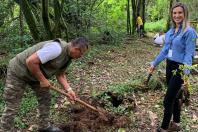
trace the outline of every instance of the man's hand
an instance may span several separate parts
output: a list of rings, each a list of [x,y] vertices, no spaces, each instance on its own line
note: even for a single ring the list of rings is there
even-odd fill
[[[76,95],[74,91],[69,87],[67,90],[68,96],[69,94],[69,98],[73,103],[76,99]]]
[[[51,86],[50,82],[46,79],[47,80],[40,81],[40,87],[43,88],[49,88]]]
[[[56,77],[59,82],[64,88],[67,92],[69,96],[70,101],[73,102],[76,100],[76,94],[75,93],[69,85],[68,83],[64,72],[62,72],[58,74],[57,73]]]

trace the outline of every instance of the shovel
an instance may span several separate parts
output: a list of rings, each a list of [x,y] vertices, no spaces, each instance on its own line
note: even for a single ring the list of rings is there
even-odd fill
[[[108,120],[104,112],[98,109],[83,101],[78,98],[77,97],[75,101],[84,106],[94,111],[99,113],[100,115],[104,117],[104,120]],[[53,86],[50,86],[50,88],[66,96],[67,97],[69,97],[69,94],[66,93],[62,90]]]
[[[147,86],[152,76],[152,73],[149,73],[146,80],[145,80],[144,84]]]

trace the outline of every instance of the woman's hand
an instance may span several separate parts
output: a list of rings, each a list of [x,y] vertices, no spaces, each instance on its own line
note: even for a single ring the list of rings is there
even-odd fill
[[[155,68],[153,65],[151,65],[148,70],[149,73],[152,74],[154,72]]]

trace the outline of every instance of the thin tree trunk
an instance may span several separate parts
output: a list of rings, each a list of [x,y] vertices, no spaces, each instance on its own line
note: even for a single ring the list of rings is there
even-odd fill
[[[30,6],[28,2],[28,0],[20,0],[19,4],[20,3],[21,3],[20,6],[22,10],[27,23],[33,38],[35,41],[39,41],[41,38],[39,37],[39,33],[40,34],[36,24],[35,19],[32,13]]]
[[[36,21],[39,25],[40,19],[40,14],[41,8],[38,7],[41,7],[37,4],[35,4],[31,6],[32,12],[34,15],[36,19]]]
[[[137,5],[136,4],[136,0],[131,0],[132,6],[132,35],[134,35],[136,28],[136,16],[137,18],[136,13],[136,9]]]
[[[137,0],[137,14],[141,14],[141,9],[142,11],[141,5],[141,1],[143,0]]]
[[[130,0],[126,0],[128,1],[127,4],[127,34],[131,35],[131,28],[130,15]]]
[[[169,12],[170,16],[169,14],[168,17],[166,28],[166,31],[168,31],[171,25],[171,7],[172,9],[173,0],[170,0],[169,7]]]
[[[61,0],[61,6],[59,7],[61,7],[60,11],[61,13],[60,24],[61,32],[64,31],[67,42],[69,41],[69,37],[67,24],[64,19],[63,17],[64,11],[63,6],[64,8],[64,4],[65,2],[67,6],[68,3],[66,3],[70,1]]]
[[[54,39],[54,36],[51,30],[51,27],[49,19],[48,6],[48,0],[42,0],[42,16],[43,22],[47,36],[48,39]]]
[[[142,0],[142,13],[143,25],[143,32],[145,32],[144,26],[146,21],[145,16],[145,0]]]
[[[54,1],[54,8],[55,18],[55,22],[54,31],[53,29],[55,36],[56,37],[61,38],[61,32],[60,25],[61,11],[61,7],[59,1],[55,0]]]
[[[19,29],[20,39],[20,46],[23,47],[24,45],[23,37],[24,33],[24,29],[23,31],[24,27],[23,18],[23,13],[21,7],[20,8],[19,20],[19,24],[20,28],[19,27],[20,31]],[[21,1],[20,0],[20,2],[21,2]]]

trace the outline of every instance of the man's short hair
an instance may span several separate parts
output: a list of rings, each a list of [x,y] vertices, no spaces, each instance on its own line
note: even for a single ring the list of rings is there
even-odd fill
[[[77,38],[72,40],[71,42],[72,46],[81,48],[85,48],[88,49],[89,42],[87,38],[83,37],[79,37]]]

